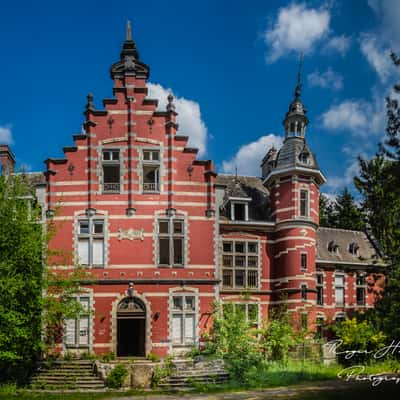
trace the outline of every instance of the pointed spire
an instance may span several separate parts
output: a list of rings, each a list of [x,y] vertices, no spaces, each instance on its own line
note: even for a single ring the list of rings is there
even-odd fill
[[[87,111],[94,111],[95,109],[93,99],[94,101],[94,97],[92,93],[88,93],[87,97],[86,110]]]
[[[303,53],[300,53],[299,58],[299,64],[297,78],[297,83],[296,85],[294,95],[295,93],[295,99],[299,99],[300,98],[302,85],[301,82],[301,78],[303,63]]]
[[[174,98],[172,94],[170,93],[167,98],[168,103],[166,107],[167,111],[175,111],[175,106],[173,102]]]
[[[126,27],[126,39],[124,40],[128,41],[132,41],[132,34],[131,27],[131,23],[128,19]]]
[[[300,98],[301,94],[302,85],[301,80],[302,76],[303,58],[303,53],[301,53],[299,59],[299,64],[297,76],[297,81],[294,93],[294,98],[290,104],[289,109],[285,116],[283,123],[285,130],[286,134],[286,138],[291,137],[296,137],[304,139],[305,135],[306,127],[308,124],[308,119],[306,115],[307,111],[304,106]]]

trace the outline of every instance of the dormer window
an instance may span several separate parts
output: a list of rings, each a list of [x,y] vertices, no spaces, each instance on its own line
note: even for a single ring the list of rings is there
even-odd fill
[[[339,249],[339,247],[337,243],[333,241],[330,241],[328,244],[328,250],[330,253],[334,253],[337,254]]]
[[[299,159],[300,163],[308,165],[310,162],[310,157],[308,153],[307,152],[303,152],[299,154]]]
[[[359,247],[357,243],[356,242],[352,242],[349,246],[349,253],[353,255],[354,256],[358,256],[359,251]]]
[[[240,201],[232,201],[232,199],[230,203],[231,207],[230,206],[231,220],[233,221],[248,221],[248,202]]]

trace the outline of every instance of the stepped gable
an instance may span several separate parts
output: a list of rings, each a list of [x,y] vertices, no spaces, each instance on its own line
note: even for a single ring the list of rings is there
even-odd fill
[[[317,233],[317,260],[322,263],[325,261],[332,262],[354,264],[364,264],[377,265],[381,266],[385,265],[383,260],[369,239],[366,233],[359,231],[348,230],[333,228],[319,227]],[[353,255],[349,250],[351,243],[356,243],[358,250],[357,255]],[[329,251],[329,244],[332,243],[337,246],[337,251]]]
[[[226,200],[230,197],[239,198],[251,198],[249,205],[249,220],[258,221],[271,221],[271,215],[269,193],[263,184],[261,178],[250,176],[239,176],[227,174],[218,174],[216,180],[215,185],[225,187],[225,191],[224,200]],[[226,210],[222,207],[220,214],[221,219],[228,219]]]

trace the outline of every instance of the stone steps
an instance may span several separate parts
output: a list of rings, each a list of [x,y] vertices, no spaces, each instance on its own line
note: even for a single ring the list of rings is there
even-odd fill
[[[229,375],[224,368],[223,364],[220,360],[210,361],[202,361],[197,363],[192,360],[178,360],[173,362],[174,366],[174,370],[171,376],[165,378],[158,386],[160,389],[169,390],[189,390],[193,388],[194,384],[223,384],[229,380]]]
[[[31,385],[32,389],[52,390],[61,390],[65,389],[70,390],[76,390],[91,391],[100,390],[105,388],[104,382],[95,375],[92,361],[81,360],[77,361],[68,361],[48,363],[44,363],[40,365],[36,373],[31,380]]]

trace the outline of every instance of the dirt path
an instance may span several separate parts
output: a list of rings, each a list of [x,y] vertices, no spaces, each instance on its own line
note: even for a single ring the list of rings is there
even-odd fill
[[[173,400],[177,399],[188,400],[264,400],[288,398],[302,394],[324,392],[331,392],[340,388],[343,389],[350,384],[340,381],[330,381],[328,382],[315,382],[313,383],[288,387],[281,387],[248,391],[226,393],[206,394],[193,394],[189,393],[183,394],[172,394],[168,395],[152,394],[141,396],[116,397],[107,398],[107,400]]]

